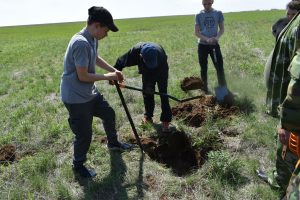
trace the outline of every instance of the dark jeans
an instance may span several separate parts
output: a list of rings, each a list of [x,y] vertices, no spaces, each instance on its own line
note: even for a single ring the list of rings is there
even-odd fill
[[[209,54],[211,58],[217,73],[218,82],[219,86],[226,86],[226,82],[225,77],[223,65],[223,59],[219,44],[215,45],[210,45],[198,44],[198,56],[199,62],[201,69],[201,78],[207,86],[207,78],[208,60],[208,56]]]
[[[70,104],[64,103],[66,108],[69,112],[69,120],[68,118],[69,125],[72,131],[75,135],[74,146],[74,153],[73,164],[83,164],[86,160],[86,155],[89,149],[91,143],[92,135],[92,122],[94,116],[101,118],[103,123],[104,128],[108,138],[108,142],[113,144],[118,142],[117,137],[115,126],[115,113],[108,103],[100,93],[92,100],[90,102],[78,104]]]
[[[143,97],[144,101],[145,111],[144,115],[147,117],[153,117],[154,107],[155,109],[154,95],[148,93],[154,92],[156,83],[157,83],[159,92],[162,93],[167,93],[168,81],[168,68],[166,68],[159,71],[160,72],[147,73],[143,73],[142,75],[143,91],[144,89]],[[172,113],[169,102],[169,98],[161,95],[160,97],[161,101],[161,112],[160,121],[165,122],[170,122],[172,118]]]

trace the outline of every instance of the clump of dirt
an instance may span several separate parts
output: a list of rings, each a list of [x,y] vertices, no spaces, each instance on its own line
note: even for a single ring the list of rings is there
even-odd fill
[[[207,154],[207,151],[201,151],[192,146],[191,138],[185,133],[180,131],[175,130],[168,134],[160,135],[159,139],[157,142],[154,137],[153,139],[149,138],[141,138],[141,143],[144,150],[150,158],[160,163],[162,163],[171,168],[176,175],[180,176],[185,175],[189,173],[193,170],[199,168],[204,162],[202,152]],[[136,139],[132,139],[131,142],[136,143]]]
[[[191,77],[186,77],[181,81],[180,86],[183,91],[193,90],[198,89],[204,89],[204,85],[205,86],[203,81],[198,77],[193,76]]]
[[[224,118],[228,118],[240,112],[240,110],[238,107],[226,104],[218,104],[215,97],[211,95],[204,95],[199,98],[199,99],[187,102],[183,102],[172,108],[172,112],[174,116],[178,119],[183,119],[189,126],[196,127],[200,127],[206,119],[213,118],[211,119]]]
[[[157,184],[158,186],[155,176],[148,174],[145,176],[145,180],[144,182],[146,183],[144,183],[146,187],[152,190],[157,188]]]
[[[95,135],[93,139],[93,141],[98,142],[102,144],[106,144],[107,142],[107,138],[108,137],[104,136]]]
[[[16,153],[16,148],[15,146],[11,144],[8,144],[4,146],[0,149],[0,164],[5,164],[13,162],[19,159]]]
[[[223,131],[222,129],[222,134],[227,136],[230,137],[235,137],[239,135],[239,133],[237,129],[224,129]]]
[[[234,97],[233,93],[229,91],[229,93],[225,96],[223,100],[220,104],[224,106],[225,107],[229,107],[233,105],[234,103]]]

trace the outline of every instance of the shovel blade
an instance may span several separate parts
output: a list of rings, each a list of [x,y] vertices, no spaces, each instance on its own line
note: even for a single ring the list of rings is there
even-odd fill
[[[216,88],[215,87],[215,92],[216,98],[218,102],[222,102],[224,101],[224,97],[228,95],[229,93],[228,88],[225,86],[220,86]]]

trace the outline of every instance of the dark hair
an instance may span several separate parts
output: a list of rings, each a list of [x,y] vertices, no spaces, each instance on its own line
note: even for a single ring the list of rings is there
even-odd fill
[[[288,9],[300,11],[300,0],[293,0],[287,4],[286,8]]]
[[[98,19],[95,18],[96,14],[97,14],[96,11],[96,7],[94,6],[88,9],[88,15],[87,24],[90,25],[95,22],[99,22]],[[100,22],[101,26],[105,26],[101,23]]]
[[[118,29],[114,23],[113,20],[111,13],[106,9],[103,7],[92,6],[92,7],[88,9],[88,13],[89,17],[88,16],[87,24],[90,25],[95,22],[99,22],[102,27],[105,26],[107,26],[111,31],[116,32],[118,31]]]

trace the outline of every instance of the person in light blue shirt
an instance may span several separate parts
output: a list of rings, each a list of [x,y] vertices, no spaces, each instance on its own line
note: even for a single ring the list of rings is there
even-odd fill
[[[223,59],[220,48],[219,43],[220,38],[224,32],[224,18],[222,12],[216,10],[212,8],[213,0],[203,0],[202,3],[204,9],[199,12],[201,13],[196,14],[195,19],[195,34],[198,39],[198,57],[201,70],[200,76],[203,81],[205,85],[204,90],[207,94],[208,90],[208,80],[207,76],[208,60],[208,56],[209,54],[215,67],[217,72],[218,81],[219,87],[226,87],[226,83],[223,65]]]

